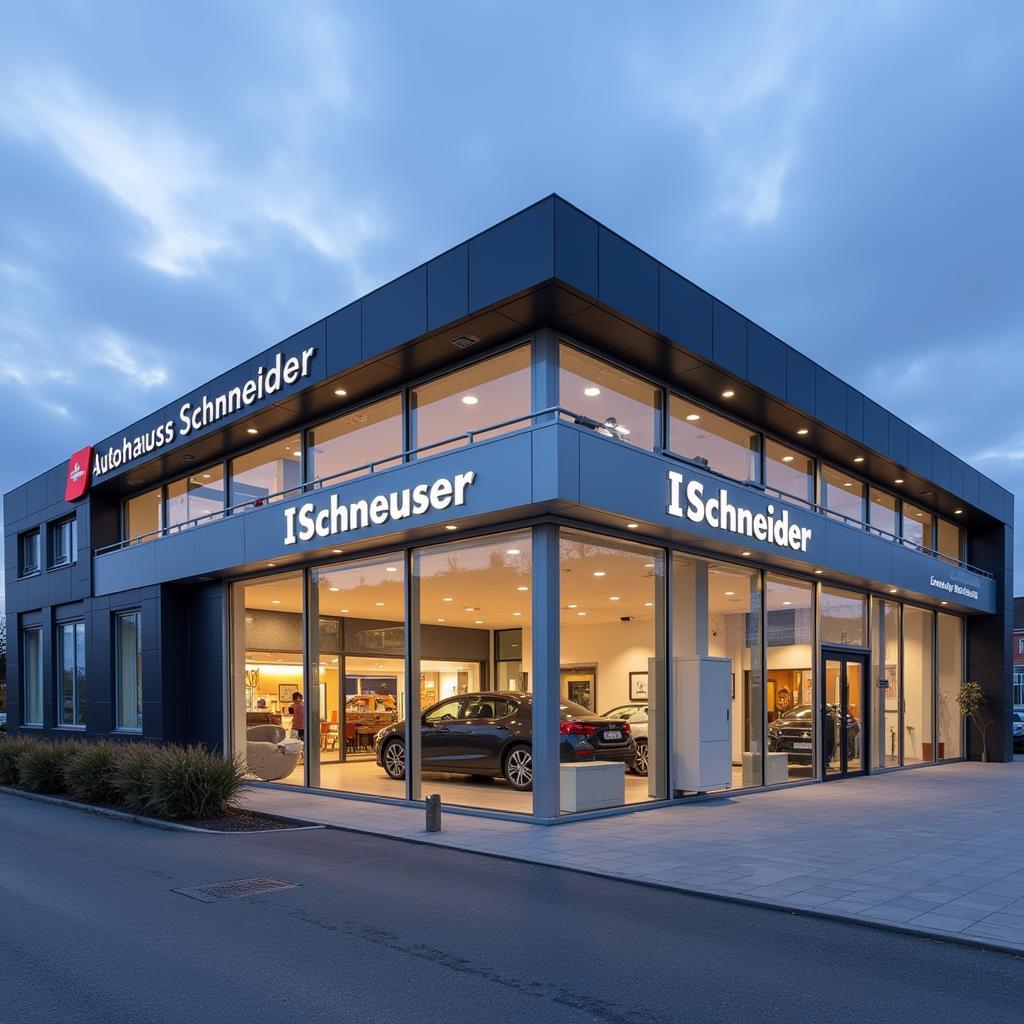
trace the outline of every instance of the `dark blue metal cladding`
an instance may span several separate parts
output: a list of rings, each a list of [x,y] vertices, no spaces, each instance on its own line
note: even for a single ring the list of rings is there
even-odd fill
[[[786,350],[786,372],[787,372],[785,397],[787,402],[797,408],[814,413],[815,404],[816,366],[810,359],[790,347]]]
[[[909,453],[908,425],[903,421],[889,413],[889,436],[888,453],[891,459],[900,465],[907,466]]]
[[[463,244],[430,261],[427,265],[427,330],[434,330],[465,317],[468,312],[468,245]]]
[[[860,442],[864,442],[864,396],[854,388],[844,385],[846,396],[846,432],[852,438]]]
[[[952,456],[944,449],[937,445],[932,445],[932,463],[931,480],[939,487],[945,490],[950,490]]]
[[[583,293],[596,298],[599,294],[599,226],[597,222],[563,201],[556,198],[554,207],[555,253],[555,276]]]
[[[834,375],[820,367],[816,367],[814,413],[817,419],[831,426],[841,432],[846,432],[846,387],[842,381]]]
[[[786,396],[786,347],[782,341],[759,326],[748,322],[747,329],[747,378],[751,381],[771,394]]]
[[[326,321],[327,376],[333,376],[359,364],[362,359],[362,301],[357,301],[332,314]]]
[[[549,197],[477,236],[468,243],[469,306],[471,313],[554,276],[554,199]]]
[[[658,264],[654,259],[635,246],[605,228],[600,228],[600,240],[599,295],[601,302],[623,313],[634,320],[658,328]]]
[[[747,346],[746,319],[734,310],[716,299],[713,303],[713,360],[719,365],[738,376],[746,378],[748,369],[747,358]]]
[[[871,449],[884,455],[888,453],[889,442],[888,437],[889,432],[888,423],[889,415],[886,410],[869,398],[865,398],[863,409],[863,419],[864,427],[863,442]]]
[[[661,333],[697,355],[707,359],[713,359],[713,300],[711,296],[674,271],[662,266],[660,270],[659,287],[659,328]]]
[[[371,293],[362,300],[362,361],[372,359],[427,331],[427,267],[421,266]]]
[[[932,480],[932,450],[934,446],[931,441],[911,426],[908,430],[908,456],[907,465],[909,469],[920,476],[925,480]]]

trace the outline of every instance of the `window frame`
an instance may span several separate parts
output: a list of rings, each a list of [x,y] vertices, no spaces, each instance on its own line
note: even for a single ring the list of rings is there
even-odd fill
[[[23,579],[38,575],[42,570],[42,535],[41,528],[38,526],[18,534],[18,578]],[[25,559],[25,544],[34,538],[35,544],[35,565],[28,564]]]
[[[144,712],[142,666],[142,612],[140,607],[131,608],[119,609],[113,614],[114,650],[114,671],[113,675],[114,695],[114,732],[139,735],[144,731]],[[136,682],[137,700],[136,717],[139,724],[135,726],[121,725],[122,715],[122,655],[120,622],[127,617],[135,618],[136,654],[136,664],[137,678]]]
[[[77,515],[72,515],[48,524],[47,529],[48,547],[47,558],[47,570],[52,570],[67,567],[77,562]],[[68,528],[68,556],[63,560],[58,562],[55,553],[55,539],[66,528]]]
[[[41,624],[34,626],[22,626],[21,631],[20,668],[21,698],[21,726],[28,728],[45,728],[45,686],[43,676],[44,667],[43,648],[43,632]],[[29,669],[28,644],[29,636],[34,636],[36,645],[35,666],[37,674],[35,685],[37,690],[39,713],[39,721],[29,721],[26,714],[30,704],[28,697],[29,690],[28,667]]]
[[[756,449],[750,449],[750,453],[753,457],[754,479],[741,479],[729,475],[709,465],[701,468],[718,476],[741,484],[760,488],[764,487],[766,435],[765,431],[742,420],[713,408],[705,402],[692,398],[671,387],[665,387],[662,416],[664,438],[663,451],[677,458],[696,464],[694,459],[673,450],[671,444],[673,413],[672,407],[674,401],[686,403],[717,419],[746,431],[758,440]]]
[[[56,623],[55,630],[55,650],[54,654],[55,682],[56,727],[62,729],[85,730],[87,722],[87,716],[84,704],[87,695],[88,679],[87,668],[88,656],[85,647],[85,619],[70,619]],[[66,667],[63,663],[63,631],[70,628],[73,632],[72,698],[71,702],[75,721],[67,722],[63,720],[64,707],[62,683],[62,677]],[[81,628],[84,664],[78,665],[78,633]],[[81,721],[78,721],[80,696],[83,704]],[[80,695],[79,687],[80,681],[86,690],[85,695]]]

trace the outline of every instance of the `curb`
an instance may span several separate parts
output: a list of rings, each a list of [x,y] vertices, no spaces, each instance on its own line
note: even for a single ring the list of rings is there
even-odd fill
[[[464,847],[431,839],[395,835],[356,826],[321,823],[320,827],[327,830],[346,832],[441,849],[447,849],[462,853],[557,870],[590,877],[614,881],[651,889],[792,915],[808,917],[958,945],[968,948],[984,950],[1024,959],[1024,949],[992,940],[929,930],[908,925],[853,917],[797,906],[759,901],[738,895],[732,895],[676,886],[604,872],[535,860],[513,855]],[[309,822],[309,818],[292,820]]]
[[[207,829],[155,818],[79,802],[65,798],[35,793],[12,787],[0,786],[0,794],[11,795],[33,801],[71,809],[115,820],[126,821],[157,829],[211,835],[260,835],[284,831],[305,831],[326,829],[325,825],[313,823],[304,820],[269,814],[253,810],[247,812],[255,816],[287,822],[296,826],[290,829],[271,829],[260,831],[234,831]]]

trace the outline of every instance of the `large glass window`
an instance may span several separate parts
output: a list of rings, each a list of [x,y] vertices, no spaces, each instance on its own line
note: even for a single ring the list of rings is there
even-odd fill
[[[821,593],[820,617],[821,627],[821,642],[827,644],[865,646],[867,642],[866,617],[866,598],[861,594],[830,587],[823,587]]]
[[[701,461],[714,471],[743,482],[759,482],[760,433],[672,394],[669,401],[669,447],[671,451],[686,458]]]
[[[61,726],[84,727],[86,720],[85,695],[86,691],[85,630],[84,622],[61,623],[56,628],[57,644],[57,671],[59,691],[59,722]]]
[[[963,558],[962,543],[962,531],[957,525],[936,516],[936,548],[939,553],[952,562],[958,562]]]
[[[835,518],[841,517],[849,525],[858,525],[864,522],[865,499],[866,485],[861,481],[840,470],[826,465],[823,469],[823,503],[828,511]]]
[[[23,725],[43,726],[43,676],[41,630],[37,628],[24,629],[22,635]]]
[[[962,757],[963,752],[963,719],[957,703],[957,695],[963,679],[964,652],[963,641],[963,620],[955,615],[939,613],[937,617],[938,631],[938,663],[936,705],[938,741],[938,759],[950,759]]]
[[[116,729],[124,731],[141,731],[143,726],[142,655],[141,614],[138,610],[116,614],[115,621],[116,703]]]
[[[559,405],[577,416],[577,421],[591,427],[606,436],[613,437],[650,451],[659,449],[658,423],[659,389],[615,366],[586,354],[562,343],[559,352]]]
[[[664,656],[661,611],[664,570],[661,551],[564,529],[560,536],[560,643],[562,718],[560,744],[562,812],[593,809],[589,802],[587,774],[598,767],[590,762],[610,762],[598,768],[609,776],[602,806],[666,798],[667,792],[666,708],[664,673],[660,666]],[[629,726],[629,732],[608,723],[621,722]]]
[[[143,540],[153,540],[163,527],[162,488],[158,487],[128,499],[124,504],[124,539],[137,543]]]
[[[49,526],[49,551],[48,564],[51,569],[71,564],[77,560],[77,517],[71,517]]]
[[[297,434],[265,446],[232,460],[230,500],[232,507],[243,505],[259,506],[291,496],[301,490],[302,478],[302,455],[300,438]]]
[[[327,486],[364,475],[368,470],[363,468],[372,463],[380,463],[375,469],[383,469],[400,463],[404,446],[401,396],[395,395],[378,402],[347,412],[332,420],[313,427],[308,433],[307,464],[307,480],[320,480]]]
[[[932,550],[934,546],[934,531],[932,514],[926,510],[903,501],[902,510],[902,537],[912,544],[927,550]]]
[[[233,586],[231,735],[234,749],[256,779],[298,785],[304,785],[304,755],[308,700],[304,668],[303,573],[293,571],[237,583]]]
[[[172,482],[166,487],[166,526],[171,530],[182,528],[185,524],[196,525],[220,518],[223,514],[225,503],[224,480],[224,469],[222,465],[214,465],[192,476]]]
[[[19,535],[19,576],[27,576],[39,572],[40,568],[40,531],[36,529]]]
[[[313,588],[317,596],[319,613],[318,648],[314,658],[317,668],[318,743],[310,736],[310,760],[320,768],[311,783],[327,789],[401,798],[406,796],[403,772],[389,777],[375,757],[375,738],[382,729],[392,729],[402,744],[402,759],[395,750],[392,763],[404,769],[406,694],[405,557],[398,552],[313,570]]]
[[[768,438],[765,443],[765,483],[768,487],[802,503],[813,504],[815,500],[814,460],[806,454]]]
[[[768,750],[766,768],[766,784],[814,777],[814,749],[818,716],[815,708],[813,678],[814,636],[813,588],[811,584],[769,573],[766,578],[766,694],[768,725]]]
[[[411,393],[411,429],[412,447],[424,458],[467,443],[465,439],[443,443],[454,437],[528,415],[531,411],[531,347],[524,345],[470,365],[413,389]],[[529,425],[526,418],[476,435],[475,440],[485,440]]]
[[[901,695],[900,649],[900,604],[876,599],[872,603],[873,626],[872,630],[875,689],[878,695],[875,722],[873,760],[875,767],[896,767],[901,763],[900,742]]]
[[[423,549],[414,556],[419,605],[420,793],[440,793],[443,802],[525,813],[532,811],[533,744],[532,674],[530,660],[532,645],[532,538],[524,532]],[[487,675],[491,649],[503,636],[506,656],[517,635],[520,668],[497,685]],[[381,757],[387,770],[391,757],[382,747]],[[492,779],[491,786],[474,785],[474,780]],[[392,748],[404,739],[397,736],[386,741]]]
[[[904,765],[934,760],[933,738],[934,734],[933,709],[934,687],[934,613],[905,604],[903,616],[904,718],[903,723]]]
[[[899,533],[899,525],[897,501],[896,497],[873,487],[869,489],[869,521],[872,529],[891,537],[896,537]]]

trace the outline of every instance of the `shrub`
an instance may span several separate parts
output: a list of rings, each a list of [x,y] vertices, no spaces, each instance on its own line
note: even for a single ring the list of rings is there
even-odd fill
[[[116,803],[119,795],[114,785],[115,773],[119,748],[110,742],[81,743],[75,753],[64,765],[64,777],[67,792],[76,799],[88,802],[103,803]]]
[[[10,736],[0,740],[0,785],[13,786],[19,784],[19,769],[18,765],[21,755],[30,747],[40,742],[30,737]]]
[[[149,798],[149,808],[155,815],[171,819],[203,819],[222,815],[228,811],[244,782],[245,769],[238,757],[226,759],[199,746],[181,747],[169,746],[161,749],[155,765],[153,783]]]
[[[130,743],[115,749],[111,783],[111,788],[118,800],[131,810],[143,813],[151,813],[150,805],[156,774],[156,766],[161,754],[160,748],[140,743]]]
[[[65,789],[64,768],[80,748],[80,744],[59,741],[55,742],[42,741],[29,744],[18,757],[18,781],[21,786],[34,792],[46,794],[62,793]]]

